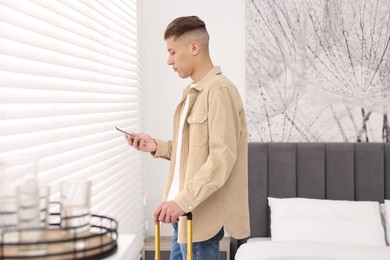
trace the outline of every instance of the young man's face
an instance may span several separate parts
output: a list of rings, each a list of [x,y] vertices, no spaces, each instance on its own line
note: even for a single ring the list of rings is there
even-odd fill
[[[185,39],[180,38],[176,39],[173,37],[171,37],[166,40],[167,47],[169,54],[167,63],[172,67],[174,71],[178,73],[181,78],[185,78],[190,77],[193,73],[194,66],[193,65],[193,57],[192,43]]]

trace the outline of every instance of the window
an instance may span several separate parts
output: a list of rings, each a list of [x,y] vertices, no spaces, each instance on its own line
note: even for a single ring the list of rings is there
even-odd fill
[[[4,0],[0,4],[0,155],[20,154],[37,156],[39,160],[38,178],[40,182],[54,186],[61,180],[69,178],[79,178],[92,180],[92,213],[114,217],[119,223],[119,233],[136,233],[139,249],[143,240],[145,219],[143,201],[144,193],[142,159],[141,155],[126,144],[122,134],[114,130],[114,125],[129,131],[141,131],[141,95],[139,70],[137,0],[114,1],[94,0],[71,1],[67,0],[40,0],[22,1]]]

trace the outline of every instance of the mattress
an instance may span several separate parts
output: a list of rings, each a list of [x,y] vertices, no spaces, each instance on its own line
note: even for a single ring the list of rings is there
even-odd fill
[[[235,257],[236,260],[312,260],[390,260],[390,247],[384,246],[373,246],[351,245],[334,244],[314,242],[292,241],[268,241],[263,239],[257,240],[255,239],[240,246]]]

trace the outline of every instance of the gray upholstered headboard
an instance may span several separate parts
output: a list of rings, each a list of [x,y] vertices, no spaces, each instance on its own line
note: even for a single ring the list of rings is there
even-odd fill
[[[269,211],[267,197],[299,197],[329,199],[383,201],[390,198],[390,144],[378,143],[249,143],[249,197],[251,228],[251,237],[266,237],[270,235]],[[247,240],[232,240],[232,256],[236,248]]]

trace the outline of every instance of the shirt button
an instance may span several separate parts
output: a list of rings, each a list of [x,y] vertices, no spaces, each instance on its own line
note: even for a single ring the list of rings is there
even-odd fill
[[[188,210],[192,210],[192,206],[187,207],[190,209]]]

